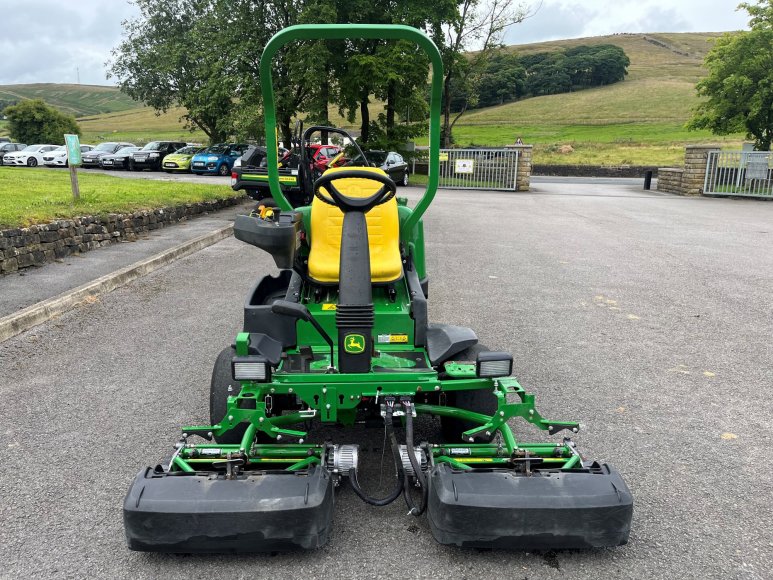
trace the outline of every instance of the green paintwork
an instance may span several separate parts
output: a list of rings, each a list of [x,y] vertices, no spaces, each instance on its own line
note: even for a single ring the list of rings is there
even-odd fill
[[[430,464],[446,463],[455,469],[464,470],[497,467],[516,470],[532,457],[552,469],[582,469],[582,462],[570,443],[520,443],[508,423],[517,418],[552,434],[562,430],[578,431],[578,423],[545,420],[536,410],[534,396],[527,393],[513,377],[494,379],[476,377],[475,364],[448,362],[441,376],[431,365],[424,347],[416,346],[408,283],[403,279],[387,288],[376,286],[372,289],[375,318],[371,373],[343,374],[327,372],[331,364],[329,348],[309,322],[297,321],[297,348],[285,349],[285,359],[273,372],[270,383],[243,382],[239,391],[228,397],[226,414],[218,424],[183,427],[185,443],[171,465],[174,471],[212,470],[212,462],[234,457],[244,458],[246,469],[279,469],[298,472],[325,461],[326,446],[302,444],[307,437],[305,425],[311,418],[326,423],[353,425],[362,402],[377,403],[381,397],[407,396],[412,400],[430,392],[441,403],[443,393],[480,389],[495,393],[498,410],[490,416],[440,404],[415,404],[417,414],[458,418],[476,425],[462,435],[462,442],[430,446]],[[275,102],[271,78],[272,60],[279,48],[287,42],[315,39],[378,38],[413,40],[427,52],[433,65],[431,94],[429,186],[414,210],[400,198],[398,206],[402,247],[406,261],[411,261],[422,281],[427,276],[422,217],[436,193],[438,177],[440,102],[442,66],[437,48],[425,34],[402,25],[296,25],[275,35],[266,46],[260,65],[261,83],[264,97],[268,163],[268,181],[273,197],[284,212],[292,208],[282,193],[277,165]],[[337,344],[336,311],[339,290],[327,286],[315,292],[305,283],[299,299]],[[302,402],[303,411],[274,416],[267,407],[267,396],[294,396]],[[221,436],[243,423],[248,426],[239,444],[187,443],[188,436]],[[345,349],[354,354],[361,352],[366,337],[353,333],[346,336]],[[298,360],[302,348],[313,355],[308,372],[293,371],[292,360]],[[235,343],[236,356],[249,355],[250,334],[238,333]],[[310,233],[310,207],[298,208],[307,237]],[[487,439],[493,436],[495,443],[475,443]],[[303,245],[300,256],[305,257],[309,247]],[[268,438],[273,444],[255,444]]]

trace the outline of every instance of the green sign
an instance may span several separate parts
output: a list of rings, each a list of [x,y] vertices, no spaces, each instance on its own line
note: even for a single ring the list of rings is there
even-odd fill
[[[345,338],[344,347],[345,351],[350,354],[358,354],[362,353],[365,349],[365,339],[363,335],[359,334],[348,334]]]
[[[67,151],[68,161],[70,166],[76,166],[81,165],[81,150],[78,135],[72,134],[64,134]]]

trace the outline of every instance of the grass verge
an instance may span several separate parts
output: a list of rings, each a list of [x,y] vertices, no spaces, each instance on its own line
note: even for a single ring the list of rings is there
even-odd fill
[[[35,169],[20,167],[0,167],[0,228],[17,227],[49,222],[56,219],[69,218],[86,215],[102,215],[110,213],[123,213],[231,197],[241,195],[226,185],[205,183],[165,182],[152,180],[119,178],[107,175],[79,174],[80,198],[77,202],[73,201],[68,170]]]

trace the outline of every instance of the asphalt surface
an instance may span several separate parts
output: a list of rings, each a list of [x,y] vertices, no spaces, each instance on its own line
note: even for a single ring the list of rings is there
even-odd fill
[[[474,327],[487,347],[512,351],[520,383],[537,394],[538,407],[546,418],[581,420],[584,429],[575,438],[584,454],[619,467],[636,498],[631,542],[622,548],[579,552],[538,553],[462,550],[435,544],[425,519],[408,516],[402,501],[381,509],[364,505],[346,485],[337,491],[333,535],[325,548],[309,553],[256,556],[174,556],[128,552],[124,542],[120,504],[136,471],[166,455],[183,424],[208,421],[208,380],[213,360],[240,328],[243,298],[256,277],[273,270],[270,257],[231,238],[0,345],[0,415],[4,432],[0,487],[0,575],[7,577],[189,578],[194,577],[433,578],[769,578],[773,549],[773,478],[770,463],[773,372],[771,288],[773,284],[773,204],[751,200],[689,199],[643,193],[638,186],[562,186],[521,194],[442,191],[426,217],[431,319]],[[377,487],[382,430],[334,431],[337,442],[364,442],[369,489]],[[516,429],[519,437],[543,440],[542,434],[524,425]],[[437,425],[424,423],[422,434],[432,435]]]

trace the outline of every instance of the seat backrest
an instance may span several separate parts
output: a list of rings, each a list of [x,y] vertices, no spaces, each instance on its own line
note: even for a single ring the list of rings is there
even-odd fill
[[[337,284],[339,279],[340,253],[343,219],[341,210],[314,197],[311,208],[310,254],[308,262],[308,272],[311,279],[324,284]],[[389,283],[402,278],[402,264],[399,247],[399,218],[396,199],[393,198],[387,202],[373,208],[366,214],[372,283]],[[334,181],[335,187],[344,195],[351,197],[366,197],[374,194],[382,185],[378,182],[361,178],[346,178]],[[386,175],[382,169],[370,167],[356,167],[356,169]],[[334,173],[351,169],[351,166],[326,169],[325,174]],[[321,188],[322,195],[328,195],[324,188]]]

